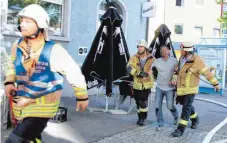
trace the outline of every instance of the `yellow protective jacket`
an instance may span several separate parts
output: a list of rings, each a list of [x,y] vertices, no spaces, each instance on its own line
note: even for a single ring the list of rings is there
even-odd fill
[[[23,100],[25,99],[29,101],[25,106],[22,106],[16,103],[13,103],[13,113],[17,120],[21,120],[27,117],[44,117],[49,118],[54,117],[58,109],[59,104],[61,95],[62,95],[62,90],[59,90],[44,96],[38,98],[32,99],[33,98],[24,97],[23,95],[19,96],[17,96],[17,101]],[[53,47],[51,54],[51,57],[54,64],[50,65],[52,71],[54,72],[58,72],[64,75],[65,75],[69,82],[72,86],[75,91],[75,93],[76,97],[80,98],[86,95],[87,95],[87,91],[86,84],[84,77],[81,72],[79,67],[72,59],[60,44],[55,44]],[[31,66],[33,63],[35,59],[36,63],[38,60],[43,47],[41,47],[36,54],[38,54],[38,56],[28,61],[22,63],[24,67],[28,73],[26,78],[29,78],[35,70],[33,69],[36,67]],[[16,52],[17,48],[20,48],[25,56],[27,54],[25,50],[27,45],[25,41],[22,41],[18,46],[18,42],[17,41],[13,44],[11,54],[13,60],[14,60],[18,57],[16,57]],[[6,73],[6,78],[5,82],[15,82],[15,80],[19,78],[15,74],[15,69],[13,66],[10,70],[9,68],[7,75]],[[23,88],[23,85],[18,85],[17,88]],[[62,58],[59,58],[60,54],[61,55],[65,56]],[[62,61],[57,60],[62,59]]]
[[[152,73],[149,77],[145,78],[138,77],[139,73],[143,71],[148,73],[151,69],[152,63],[154,62],[154,58],[148,53],[147,52],[148,57],[146,62],[144,66],[144,69],[141,68],[140,63],[140,58],[138,54],[135,55],[131,57],[127,65],[127,69],[128,68],[130,73],[133,77],[134,85],[133,83],[133,88],[138,90],[149,89],[153,87],[154,81]]]
[[[177,79],[177,95],[180,96],[192,94],[197,94],[199,89],[200,75],[202,75],[214,86],[218,85],[218,82],[210,70],[210,68],[206,67],[205,63],[204,62],[201,57],[197,55],[193,55],[191,59],[192,60],[187,61],[184,65],[179,71]]]

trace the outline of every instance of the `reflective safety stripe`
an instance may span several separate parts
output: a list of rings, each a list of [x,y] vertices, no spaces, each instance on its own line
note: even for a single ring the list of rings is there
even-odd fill
[[[200,74],[204,75],[205,73],[206,72],[210,69],[207,67],[205,68],[204,69],[200,71]]]
[[[139,111],[142,112],[148,112],[148,107],[146,108],[140,108]]]
[[[137,110],[138,113],[140,113],[140,110]]]
[[[197,117],[197,113],[196,113],[192,115],[191,114],[190,118],[193,119]]]
[[[41,140],[40,140],[36,138],[35,141],[36,139],[36,143],[42,143]]]
[[[42,91],[34,91],[26,87],[25,86],[24,91],[35,96],[37,96],[46,92],[50,91],[53,87],[48,87],[46,90]],[[56,84],[55,86],[57,86]],[[59,85],[60,85],[60,84],[59,83]]]
[[[83,96],[88,94],[88,93],[86,88],[82,88],[74,87],[75,93],[76,91],[75,95],[78,97]]]
[[[188,73],[186,77],[186,82],[185,85],[186,83],[186,88],[190,87],[190,85],[191,73]]]
[[[186,125],[187,127],[188,121],[181,119],[180,118],[179,124]]]
[[[53,102],[55,103],[45,104],[40,105],[42,104],[37,105],[39,104],[29,105],[29,109],[30,108],[34,109],[32,108],[36,109],[40,108],[41,109],[46,109],[58,107],[59,103],[60,102]],[[13,109],[17,110],[21,110],[22,109],[14,106]]]
[[[36,101],[37,104],[40,104],[40,98],[37,98]]]
[[[52,81],[47,83],[38,81],[30,81],[28,82],[24,79],[27,79],[27,76],[19,76],[17,75],[18,82],[19,81],[24,82],[29,86],[33,86],[41,88],[51,88],[55,86],[63,83],[63,80]]]
[[[218,83],[218,80],[217,82],[216,78],[213,77],[213,78],[209,80],[211,84],[212,82],[213,85]]]
[[[131,75],[135,75],[137,71],[137,70],[133,68],[130,72]]]
[[[87,91],[83,91],[85,92],[76,92],[76,96],[78,97],[83,96],[88,94]]]
[[[57,102],[49,104],[45,104],[39,103],[41,104],[35,104],[27,106],[24,108],[14,107],[17,105],[13,104],[13,111],[16,118],[20,120],[21,119],[25,118],[26,117],[47,117],[51,118],[51,117],[55,116],[56,113],[58,109],[59,103],[60,102]]]
[[[16,75],[18,81],[28,81],[30,79],[26,76],[22,76]]]
[[[178,96],[190,94],[197,94],[199,89],[198,87],[178,87],[177,90],[177,94]]]
[[[82,88],[74,87],[73,89],[77,92],[82,92],[86,91],[86,88]]]
[[[143,84],[134,82],[133,87],[135,89],[139,90],[143,90],[143,87],[146,89],[149,89],[153,87],[153,82],[146,83],[145,82],[143,86],[141,85]]]
[[[34,86],[42,88],[47,88],[55,86],[63,83],[63,80],[55,80],[57,81],[52,81],[47,83],[43,82],[35,81],[29,82],[28,86],[29,85]]]
[[[44,104],[45,102],[45,97],[43,95],[41,98],[41,103]]]
[[[44,104],[45,102],[45,97],[43,95],[42,97],[35,99],[37,104]]]

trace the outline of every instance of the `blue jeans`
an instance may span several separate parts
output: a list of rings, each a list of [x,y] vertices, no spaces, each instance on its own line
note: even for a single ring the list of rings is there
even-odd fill
[[[162,90],[161,89],[157,87],[156,89],[155,98],[155,104],[156,112],[157,122],[159,126],[163,126],[164,125],[164,121],[162,111],[162,106],[164,95],[166,98],[167,108],[169,109],[172,114],[174,118],[174,119],[178,118],[178,112],[175,106],[174,105],[174,99],[173,90],[166,91]]]

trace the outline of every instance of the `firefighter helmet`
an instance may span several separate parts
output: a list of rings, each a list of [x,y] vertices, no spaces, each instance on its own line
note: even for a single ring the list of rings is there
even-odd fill
[[[146,48],[147,49],[148,49],[147,42],[143,39],[139,41],[138,42],[137,47],[140,46],[142,46]]]
[[[18,14],[19,18],[24,17],[30,18],[34,20],[36,22],[39,29],[43,29],[44,30],[44,34],[45,40],[49,41],[48,36],[49,21],[49,17],[47,13],[40,5],[36,4],[31,4],[26,7]]]
[[[191,52],[195,51],[195,47],[194,44],[190,43],[181,43],[180,48],[185,51],[190,52]]]

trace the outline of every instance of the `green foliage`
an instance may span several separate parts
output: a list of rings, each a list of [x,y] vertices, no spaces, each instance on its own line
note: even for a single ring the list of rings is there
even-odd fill
[[[219,21],[222,25],[222,28],[226,29],[227,27],[227,12],[223,12],[221,17],[219,18],[218,19],[218,23]],[[224,3],[225,0],[218,0],[217,3],[217,4],[221,4],[220,5]]]

